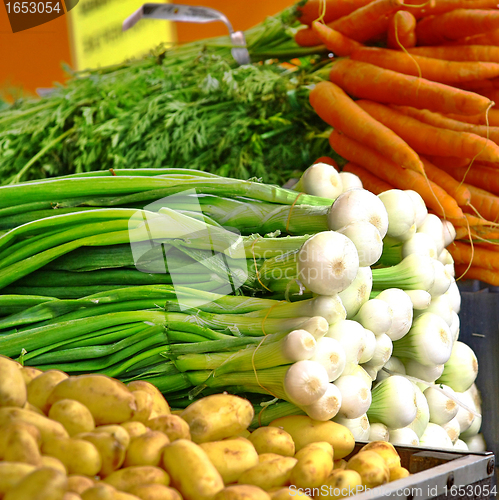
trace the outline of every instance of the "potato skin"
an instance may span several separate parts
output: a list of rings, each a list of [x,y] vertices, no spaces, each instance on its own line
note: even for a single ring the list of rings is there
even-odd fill
[[[210,460],[221,475],[226,485],[237,482],[241,474],[245,471],[258,464],[258,455],[252,443],[248,440],[243,438],[230,439],[205,443],[201,443],[200,446],[207,454]]]
[[[167,414],[169,415],[160,415],[149,420],[144,424],[152,430],[160,431],[167,435],[171,442],[180,439],[186,439],[190,440],[191,436],[189,424],[184,419],[177,415]]]
[[[86,476],[78,475],[68,475],[68,491],[71,491],[81,495],[85,490],[91,487],[95,484],[94,480]]]
[[[167,402],[162,393],[158,390],[156,386],[146,381],[138,380],[127,383],[128,389],[132,392],[139,391],[143,391],[148,393],[152,396],[153,400],[152,407],[152,412],[154,416],[165,415],[170,414],[170,408]],[[152,416],[148,417],[152,419]]]
[[[124,383],[107,376],[96,374],[72,376],[61,382],[54,388],[47,401],[49,407],[61,399],[73,399],[78,401],[87,407],[93,415],[96,426],[108,424],[119,424],[131,419],[137,408],[134,396]]]
[[[271,500],[269,494],[260,488],[256,486],[250,485],[244,485],[235,485],[229,486],[215,495],[214,500]]]
[[[105,432],[95,432],[82,433],[75,436],[76,439],[81,439],[92,443],[98,451],[101,457],[101,467],[98,473],[101,478],[105,477],[122,466],[125,459],[126,449],[120,441],[116,437],[109,433]]]
[[[247,429],[252,420],[254,415],[254,411],[253,407],[249,401],[238,396],[227,394],[215,394],[201,398],[190,405],[182,412],[181,417],[189,424],[192,440],[196,443],[208,442],[236,436],[241,432]]]
[[[241,484],[249,484],[257,486],[267,491],[273,488],[285,486],[290,484],[290,479],[291,471],[298,461],[298,460],[292,457],[281,457],[266,462],[262,462],[242,473],[239,478],[238,483]]]
[[[205,451],[198,445],[190,440],[180,439],[171,443],[164,448],[162,460],[164,469],[167,471],[171,478],[173,487],[179,490],[184,500],[209,500],[220,491],[224,488],[223,478],[209,459]]]
[[[95,445],[86,440],[71,438],[54,438],[47,441],[42,444],[42,453],[59,459],[66,467],[68,474],[79,474],[89,476],[96,476],[102,467],[102,459],[100,454]]]
[[[14,462],[0,461],[0,498],[2,498],[5,493],[18,483],[26,476],[37,469],[35,466],[30,464]]]
[[[129,489],[129,493],[130,493],[138,497],[142,500],[182,500],[180,493],[175,489],[171,487],[158,484],[144,484],[135,486]]]
[[[355,471],[359,473],[362,479],[362,484],[368,488],[373,488],[389,482],[390,476],[389,468],[387,466],[384,459],[374,451],[367,450],[365,451],[360,451],[347,461],[347,469]]]
[[[67,479],[65,475],[56,469],[48,468],[38,468],[26,476],[12,488],[8,490],[4,497],[4,500],[62,500],[67,489]]]
[[[333,458],[329,452],[319,448],[310,449],[300,455],[297,463],[291,472],[290,480],[291,484],[303,489],[320,487],[327,478],[333,469]]]
[[[284,456],[294,456],[295,452],[295,444],[291,435],[284,430],[278,427],[260,427],[253,431],[248,438],[253,444],[258,454],[265,453],[275,453]]]
[[[27,399],[30,404],[38,408],[47,416],[49,408],[47,404],[47,400],[56,385],[69,377],[67,374],[59,370],[48,370],[32,380],[27,386]]]
[[[20,425],[10,427],[7,432],[5,447],[4,460],[12,462],[19,462],[28,463],[37,466],[41,465],[40,443],[41,439],[38,430],[32,426]],[[31,427],[35,432],[30,432]]]
[[[60,422],[65,428],[70,436],[73,436],[79,433],[86,432],[91,432],[95,427],[94,419],[89,409],[80,402],[73,399],[61,399],[53,404],[48,412],[48,417],[53,420]]]
[[[65,428],[58,422],[52,420],[43,415],[21,408],[5,407],[0,409],[0,427],[10,423],[21,423],[21,422],[32,425],[38,429],[41,436],[42,442],[55,438],[69,437],[69,436]]]
[[[334,450],[335,459],[339,459],[348,455],[353,451],[355,444],[354,438],[350,430],[343,426],[330,420],[325,422],[314,420],[307,416],[298,415],[278,418],[269,424],[271,426],[279,427],[290,433],[296,445],[296,451],[298,451],[306,445],[314,442],[325,441],[331,444]]]
[[[120,425],[128,434],[130,439],[129,440],[144,433],[148,431],[148,427],[145,426],[142,422],[134,421],[129,421],[121,424]]]
[[[136,437],[131,440],[125,456],[124,465],[126,467],[134,465],[150,465],[157,466],[160,464],[164,447],[170,443],[168,437],[163,433],[159,431],[153,431],[151,430]]]
[[[16,362],[4,356],[0,356],[0,407],[23,407],[27,400],[27,390],[25,381],[20,369],[20,365]]]
[[[151,466],[130,466],[115,471],[101,481],[102,482],[119,490],[127,492],[132,488],[141,484],[160,484],[168,487],[170,483],[170,478],[169,474],[159,467]]]

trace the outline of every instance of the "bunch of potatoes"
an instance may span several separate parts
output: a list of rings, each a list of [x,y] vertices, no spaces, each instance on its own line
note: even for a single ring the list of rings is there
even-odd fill
[[[306,498],[341,498],[408,475],[408,471],[400,466],[400,458],[392,445],[382,442],[371,442],[346,462],[345,458],[353,451],[355,443],[351,432],[345,427],[331,421],[319,422],[305,416],[283,417],[250,433],[248,428],[254,416],[254,409],[247,400],[234,395],[218,394],[200,399],[181,411],[171,412],[169,405],[157,388],[146,381],[134,381],[126,385],[110,377],[95,374],[72,376],[57,370],[41,371],[0,356],[0,500],[252,500],[287,499],[291,496]]]

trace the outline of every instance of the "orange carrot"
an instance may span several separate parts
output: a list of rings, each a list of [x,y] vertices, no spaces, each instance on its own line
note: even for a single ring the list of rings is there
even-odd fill
[[[469,213],[475,214],[478,212],[479,215],[485,219],[492,222],[499,222],[499,197],[489,192],[476,187],[470,184],[464,183],[462,184],[467,187],[471,195],[471,201],[472,209],[468,207],[464,209]]]
[[[341,33],[333,29],[318,22],[313,22],[312,27],[313,31],[317,34],[322,44],[324,44],[328,50],[332,51],[335,56],[346,56],[351,54],[355,50],[362,47],[360,43],[347,37]]]
[[[418,45],[437,45],[452,40],[484,33],[494,30],[499,29],[499,11],[491,9],[457,9],[443,14],[427,17],[419,22],[416,28],[416,36],[418,41]]]
[[[393,186],[389,184],[367,170],[360,166],[352,162],[348,162],[342,169],[342,171],[352,173],[356,175],[361,179],[364,188],[373,193],[377,195],[385,191],[393,189]]]
[[[432,15],[432,16],[441,14],[458,9],[493,9],[497,7],[497,0],[439,0],[435,1],[421,0],[412,0],[406,9],[414,15],[418,19]]]
[[[453,257],[455,264],[462,264],[467,265],[471,264],[477,266],[499,273],[499,252],[480,247],[475,245],[473,248],[473,256],[472,253],[472,246],[468,243],[457,241],[453,241],[447,248]]]
[[[469,114],[459,113],[455,114],[451,112],[446,115],[449,117],[457,120],[464,121],[470,123],[482,125],[486,125],[488,123],[489,126],[499,126],[499,110],[493,109],[493,108],[488,111],[488,114],[484,113]]]
[[[476,162],[469,168],[467,166],[449,169],[445,169],[449,174],[454,177],[457,181],[462,182],[462,181],[475,186],[479,188],[486,189],[492,193],[492,194],[499,195],[499,172],[497,168],[486,167]]]
[[[404,7],[404,0],[374,0],[363,7],[359,8],[348,15],[327,24],[332,28],[340,32],[346,36],[360,42],[365,42],[385,33],[389,24],[389,15]]]
[[[387,35],[387,46],[392,49],[400,50],[402,48],[414,47],[416,44],[416,34],[415,36],[416,18],[410,12],[401,10],[394,13],[391,17],[389,23]]]
[[[338,171],[340,171],[340,169],[336,161],[330,157],[326,156],[321,156],[314,161],[314,164],[320,163],[324,163],[332,166]]]
[[[485,246],[489,248],[488,243],[492,240],[497,240],[499,243],[499,231],[496,227],[479,226],[475,227],[460,227],[456,228],[456,240],[464,240],[469,241],[470,235],[474,243]],[[492,242],[491,247],[495,247],[495,249],[499,250],[499,248],[495,242]]]
[[[420,110],[415,108],[403,106],[391,106],[395,109],[407,115],[417,119],[427,124],[460,132],[468,132],[487,138],[487,137],[499,145],[499,127],[489,127],[471,124],[452,119],[437,113],[434,113],[428,110]]]
[[[495,46],[499,45],[499,29],[491,31],[472,36],[464,36],[461,38],[455,39],[454,41],[446,42],[446,45],[490,45]]]
[[[423,162],[426,174],[429,179],[444,189],[449,195],[455,199],[460,207],[467,206],[471,200],[471,195],[469,189],[463,185],[446,172],[438,168],[425,158],[420,158]]]
[[[423,168],[421,161],[416,153],[398,135],[375,119],[367,112],[362,109],[338,86],[330,82],[324,81],[317,84],[310,93],[309,98],[312,107],[323,120],[334,128],[372,148],[403,167],[422,172]]]
[[[349,94],[354,96],[392,104],[406,105],[446,113],[473,115],[485,112],[490,105],[490,101],[482,96],[446,85],[380,68],[374,65],[344,58],[335,62],[330,71],[330,80],[340,86]]]
[[[496,227],[499,225],[492,222],[465,212],[463,212],[463,217],[458,218],[446,217],[447,220],[457,227],[479,226],[488,227]],[[437,212],[436,215],[440,215]]]
[[[454,85],[465,90],[475,91],[484,90],[493,90],[499,88],[499,78],[493,78],[491,79],[475,80],[473,81],[463,82]]]
[[[455,45],[441,45],[439,46],[423,46],[408,48],[408,52],[412,54],[422,56],[454,61],[471,61],[494,62],[499,63],[499,47],[495,46],[479,45],[453,46]]]
[[[451,84],[476,80],[482,80],[499,76],[499,63],[473,61],[457,62],[409,54],[398,50],[385,49],[376,47],[363,47],[351,53],[351,59],[373,64],[382,68],[402,73],[408,75],[418,76],[435,82]]]
[[[325,0],[325,11],[323,19],[323,22],[328,23],[349,14],[355,10],[366,5],[373,0]],[[323,0],[309,0],[302,6],[298,7],[299,17],[300,22],[304,24],[311,25],[313,21],[318,20],[323,11]]]
[[[450,169],[451,170],[455,168],[468,167],[471,162],[471,159],[454,157],[450,156],[446,157],[447,156],[425,155],[432,163],[438,167],[443,169],[450,173]]]
[[[322,43],[315,31],[310,28],[303,28],[296,32],[294,37],[295,41],[299,46],[304,47],[309,47],[318,46]]]
[[[420,194],[428,207],[432,208],[438,215],[460,219],[464,217],[463,213],[456,201],[437,185],[427,179],[422,175],[412,170],[404,169],[372,149],[367,147],[360,143],[335,130],[329,136],[330,146],[342,157],[361,166],[396,188],[406,190],[411,188]]]
[[[468,268],[468,265],[464,264],[456,264],[455,267],[455,274],[456,278],[466,279],[477,280],[487,283],[493,286],[499,286],[499,274],[498,270],[492,270],[480,267],[474,265]]]
[[[417,153],[430,155],[453,156],[468,158],[477,157],[486,161],[499,161],[499,146],[491,141],[477,135],[466,132],[458,132],[429,125],[387,106],[373,101],[360,100],[356,103],[374,118],[392,130],[411,146]]]
[[[486,97],[497,104],[499,104],[499,89],[494,89],[488,90],[482,89],[478,89],[474,91],[481,95]]]

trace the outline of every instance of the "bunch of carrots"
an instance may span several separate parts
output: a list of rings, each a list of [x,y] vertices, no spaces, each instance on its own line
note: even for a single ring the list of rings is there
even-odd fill
[[[456,240],[448,249],[455,260],[456,276],[480,280],[499,287],[499,0],[309,0],[301,9],[301,20],[306,26],[295,34],[297,43],[303,46],[323,45],[332,53],[333,62],[328,81],[317,84],[310,94],[310,101],[317,114],[333,128],[329,140],[334,151],[346,161],[343,170],[358,175],[366,188],[377,194],[392,188],[416,190],[423,198],[430,211],[453,223],[457,233]]]

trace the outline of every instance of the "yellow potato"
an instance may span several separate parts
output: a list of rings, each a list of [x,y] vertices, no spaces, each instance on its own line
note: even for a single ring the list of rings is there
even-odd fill
[[[396,467],[400,467],[401,463],[401,460],[396,449],[391,443],[384,441],[372,441],[362,447],[359,451],[371,451],[375,452],[381,456],[384,460],[388,468]]]
[[[390,475],[389,482],[390,482],[407,477],[411,474],[410,473],[406,468],[398,466],[389,469]]]
[[[259,455],[259,463],[268,462],[276,459],[283,458],[283,456],[275,453],[263,453]]]
[[[225,488],[214,496],[213,500],[271,500],[269,494],[260,488],[256,486],[250,485],[244,485],[235,485],[229,486]]]
[[[182,412],[181,417],[189,424],[192,440],[197,443],[212,441],[226,438],[236,436],[248,427],[252,420],[254,415],[254,411],[253,407],[249,401],[238,396],[227,394],[214,394],[200,399],[191,404]]]
[[[69,491],[67,491],[64,493],[63,500],[81,500],[81,496],[79,494]]]
[[[297,450],[298,451],[306,445],[310,443],[321,441],[325,441],[329,443],[333,446],[335,458],[340,459],[350,454],[354,450],[355,442],[352,432],[344,426],[332,421],[320,421],[314,420],[307,416],[298,415],[278,418],[269,424],[271,426],[279,427],[291,434]]]
[[[355,470],[334,470],[326,480],[322,486],[320,487],[318,496],[314,496],[314,498],[326,498],[335,499],[335,500],[351,496],[358,494],[364,491],[365,487],[363,486],[361,477]]]
[[[152,411],[155,412],[155,416],[164,415],[170,414],[170,408],[166,400],[160,391],[152,384],[146,381],[137,380],[131,382],[127,384],[128,389],[133,392],[138,391],[144,391],[150,394],[153,398],[153,402]]]
[[[149,428],[145,426],[142,422],[134,421],[128,421],[130,422],[125,422],[121,424],[122,429],[123,427],[128,434],[130,438],[130,439],[140,435],[143,434],[148,431]]]
[[[26,401],[25,405],[23,407],[24,409],[35,412],[41,415],[46,416],[41,410],[30,403],[28,402],[30,401]]]
[[[347,461],[343,459],[338,459],[340,460],[334,460],[334,470],[341,470],[346,469],[347,463]]]
[[[4,494],[22,480],[26,476],[37,469],[35,466],[25,463],[15,463],[4,461],[0,461],[0,498],[3,498]]]
[[[242,437],[248,439],[251,434],[251,432],[247,429],[243,430],[243,431],[236,435],[236,437]]]
[[[71,438],[54,438],[44,442],[41,450],[43,454],[57,458],[63,463],[67,470],[68,474],[78,474],[90,476],[94,476],[100,471],[102,464],[102,460],[99,452],[95,445],[86,440]]]
[[[68,475],[68,491],[74,492],[81,495],[84,491],[91,487],[95,484],[94,480],[86,476],[78,475]]]
[[[67,479],[65,475],[56,469],[50,468],[39,468],[27,475],[7,492],[4,497],[4,500],[62,500],[67,489]]]
[[[62,399],[73,399],[78,401],[87,407],[92,414],[96,425],[119,424],[130,419],[136,409],[136,405],[134,397],[125,384],[108,376],[95,374],[73,376],[59,383],[52,391],[47,401],[49,407],[53,404]],[[37,381],[41,377],[37,377],[33,382]]]
[[[367,450],[368,451],[361,451],[348,460],[347,465],[347,469],[354,470],[359,473],[362,479],[362,484],[368,488],[372,488],[379,486],[388,482],[390,477],[390,472],[383,458],[378,454],[376,452]]]
[[[298,459],[302,456],[306,454],[311,450],[321,449],[326,452],[334,459],[334,451],[332,446],[330,443],[322,441],[323,442],[318,442],[310,443],[306,445],[298,451],[297,451],[294,457]]]
[[[290,479],[291,484],[303,489],[320,487],[327,478],[333,469],[333,459],[330,453],[322,449],[310,449],[299,457],[297,463],[291,472]]]
[[[149,393],[142,390],[133,391],[133,396],[134,394],[137,409],[135,411],[131,419],[133,421],[139,421],[145,423],[150,417],[153,410],[153,406],[154,402],[153,396]]]
[[[84,432],[91,432],[95,427],[95,423],[92,415],[89,409],[84,405],[78,401],[71,399],[61,399],[52,405],[48,413],[48,417],[53,420],[60,422],[65,428],[70,436],[72,436]]]
[[[43,371],[33,367],[29,366],[24,366],[20,367],[21,376],[22,375],[26,385],[32,380],[43,373]]]
[[[147,421],[146,424],[150,429],[160,431],[166,434],[170,440],[172,442],[178,439],[191,439],[191,435],[189,425],[184,419],[177,415],[160,415]]]
[[[252,443],[248,440],[244,438],[230,439],[205,443],[200,444],[201,448],[205,451],[210,460],[221,475],[225,484],[235,483],[244,471],[258,464],[258,455]]]
[[[223,478],[209,459],[205,451],[198,445],[191,441],[183,439],[179,439],[171,443],[164,448],[163,455],[163,467],[167,471],[171,478],[173,487],[179,490],[184,500],[208,500],[224,488]]]
[[[290,500],[290,497],[302,498],[302,500],[310,499],[310,497],[302,491],[301,491],[294,486],[290,486],[286,487],[273,489],[268,492],[270,496],[271,500]]]
[[[62,381],[68,379],[69,375],[59,370],[48,370],[32,380],[27,386],[27,399],[30,404],[38,408],[46,415],[47,415],[49,409],[49,405],[47,405],[47,399],[57,384]]]
[[[122,468],[112,473],[101,481],[119,490],[127,492],[136,486],[143,484],[160,484],[168,487],[170,483],[170,478],[169,474],[159,467],[151,466],[129,466],[131,467]]]
[[[117,492],[115,488],[107,484],[100,481],[84,491],[80,495],[83,500],[115,500],[115,496]]]
[[[8,443],[12,432],[22,432],[30,434],[34,438],[39,450],[41,443],[41,436],[40,432],[37,427],[31,424],[21,421],[17,422],[13,421],[0,426],[0,460],[8,460],[4,457],[8,451],[9,444]]]
[[[253,431],[248,438],[253,444],[259,454],[266,453],[275,453],[284,456],[294,456],[295,452],[295,444],[290,434],[282,429],[275,427],[270,427],[260,427]]]
[[[129,493],[130,493],[138,497],[142,500],[182,500],[180,493],[175,489],[170,487],[159,484],[143,484],[130,488]]]
[[[21,462],[31,464],[37,466],[41,466],[40,439],[39,431],[32,426],[19,425],[17,426],[10,426],[8,429],[5,442],[5,451],[3,455],[4,460],[12,462]],[[34,432],[30,432],[30,427],[37,432],[34,436]]]
[[[0,407],[23,407],[27,400],[27,392],[25,380],[19,368],[19,364],[9,358],[0,355]]]
[[[96,432],[92,432],[79,434],[74,438],[82,439],[91,443],[96,447],[100,454],[102,462],[101,468],[98,473],[101,478],[105,477],[122,466],[124,462],[126,453],[126,448],[120,443],[116,437],[109,433],[105,432]]]
[[[104,425],[98,426],[93,430],[96,432],[105,432],[110,434],[118,440],[125,449],[127,449],[130,443],[131,438],[127,431],[121,425],[111,424],[109,425]]]
[[[132,439],[126,453],[124,464],[125,467],[136,465],[150,465],[157,466],[160,464],[164,447],[170,442],[166,434],[159,431],[153,431],[151,430]]]
[[[290,477],[291,471],[298,461],[298,460],[293,457],[282,457],[269,461],[260,463],[250,469],[247,470],[240,475],[238,482],[240,484],[249,484],[257,486],[265,490],[269,490],[273,488],[285,486],[290,484]]]
[[[32,425],[38,429],[40,433],[42,441],[43,442],[53,438],[69,437],[68,433],[60,423],[52,420],[43,415],[21,408],[5,407],[0,409],[0,427],[13,422],[20,423],[24,423]]]
[[[46,455],[42,455],[41,458],[41,466],[44,467],[54,468],[54,469],[58,470],[66,475],[67,475],[67,470],[64,464],[58,459],[54,457]]]

